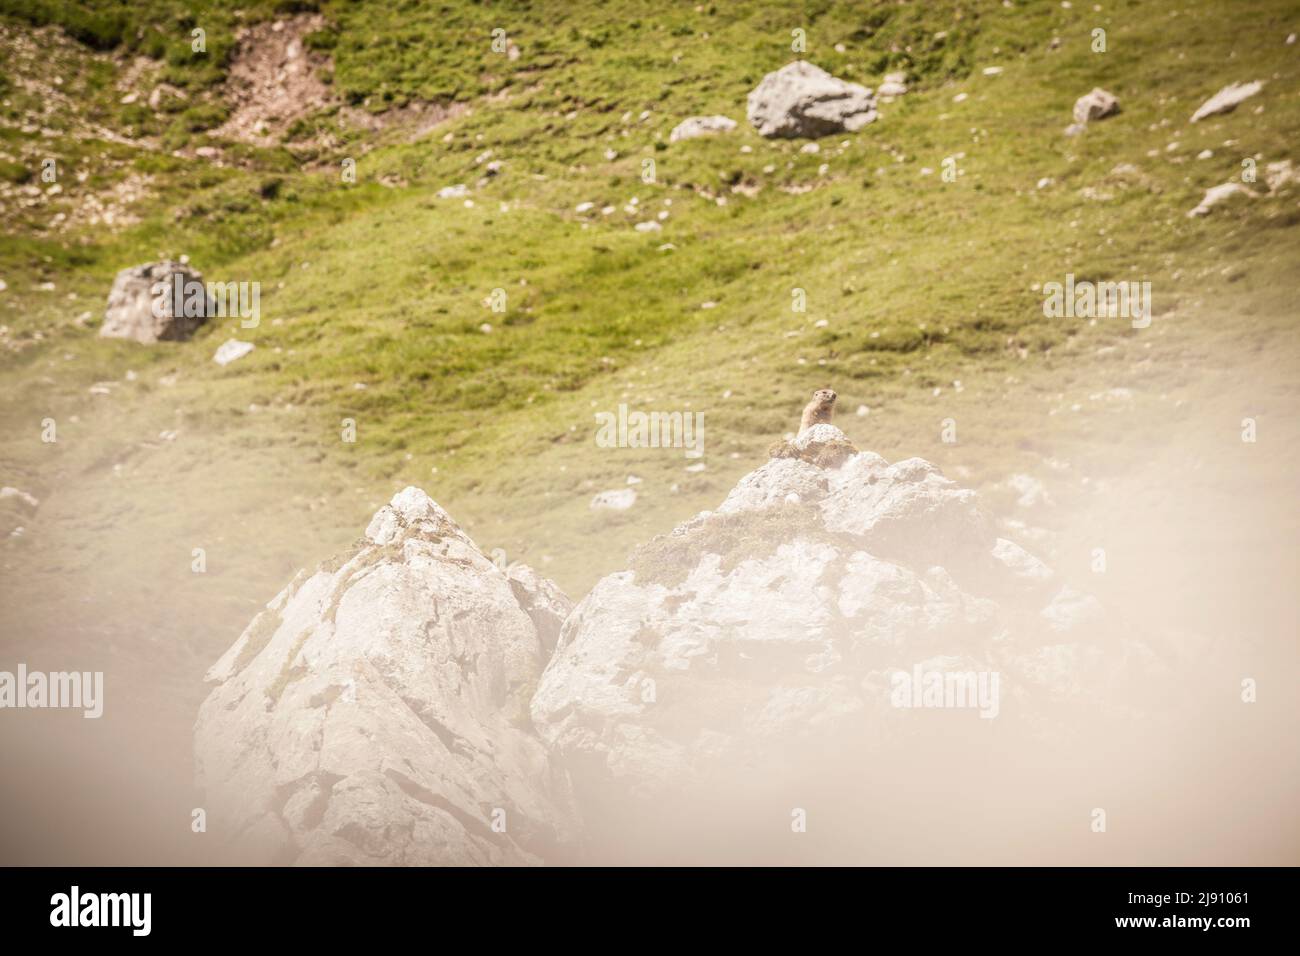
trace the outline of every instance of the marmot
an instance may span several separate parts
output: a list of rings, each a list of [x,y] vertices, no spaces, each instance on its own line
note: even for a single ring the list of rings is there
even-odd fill
[[[804,407],[801,417],[799,432],[801,433],[813,425],[831,422],[837,395],[834,390],[827,388],[814,391],[812,400]]]
[[[831,436],[823,440],[810,440],[801,445],[796,441],[779,440],[769,447],[769,457],[776,459],[798,459],[824,469],[837,469],[859,451],[847,438]],[[833,389],[818,389],[803,410],[800,425],[800,435],[812,426],[831,422],[837,395]]]

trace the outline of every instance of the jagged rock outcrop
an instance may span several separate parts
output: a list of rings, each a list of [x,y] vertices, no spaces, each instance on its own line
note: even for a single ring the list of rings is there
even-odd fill
[[[311,864],[526,864],[555,861],[573,843],[576,829],[565,778],[554,772],[529,723],[529,699],[570,604],[555,585],[522,564],[499,569],[435,502],[412,486],[377,512],[356,548],[310,574],[302,573],[272,601],[207,675],[217,685],[202,706],[194,733],[198,782],[207,793],[208,832],[234,845],[243,860]]]
[[[890,464],[874,453],[855,451],[839,428],[821,423],[805,431],[764,465],[741,479],[716,511],[702,513],[639,549],[627,570],[604,577],[571,613],[532,702],[532,718],[542,736],[581,777],[619,781],[641,796],[678,790],[721,764],[751,765],[770,747],[847,732],[854,754],[900,732],[902,711],[891,695],[901,673],[998,674],[992,709],[1005,720],[1035,721],[1045,705],[1098,691],[1136,646],[1101,655],[1097,644],[1104,620],[1096,601],[1064,585],[1039,559],[997,534],[971,491],[960,488],[929,463],[915,458]],[[826,456],[848,445],[853,454]]]
[[[214,311],[199,273],[181,262],[163,261],[126,268],[117,273],[109,295],[103,324],[99,333],[100,337],[124,338],[147,344],[163,341],[182,341],[188,339]],[[185,309],[186,296],[197,304],[198,308]],[[182,292],[179,297],[175,293],[178,276]]]
[[[877,118],[876,105],[871,89],[841,80],[813,64],[800,60],[766,75],[747,97],[747,114],[749,122],[765,137],[811,138],[860,129]]]

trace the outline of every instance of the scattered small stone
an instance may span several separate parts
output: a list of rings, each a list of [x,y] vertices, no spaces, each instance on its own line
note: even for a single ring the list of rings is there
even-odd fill
[[[185,91],[170,84],[160,82],[150,93],[147,101],[150,108],[157,111],[162,104],[164,97],[168,97],[186,101],[188,97]]]
[[[1098,87],[1078,99],[1073,108],[1073,117],[1076,124],[1084,125],[1092,121],[1109,117],[1119,112],[1120,108],[1118,99],[1112,94]]]
[[[669,135],[669,142],[676,142],[731,131],[737,126],[736,122],[725,116],[719,115],[690,117],[676,126]]]
[[[255,347],[253,343],[230,339],[221,345],[213,356],[213,361],[219,365],[225,366],[251,353]]]
[[[630,509],[637,501],[637,493],[632,487],[601,492],[594,496],[590,503],[590,509],[595,510],[614,510],[618,511]]]
[[[1232,111],[1242,102],[1258,93],[1263,87],[1263,81],[1255,81],[1248,83],[1233,83],[1223,88],[1199,107],[1189,120],[1195,123],[1210,116],[1222,114]]]
[[[877,95],[895,97],[904,95],[909,91],[906,82],[906,74],[902,72],[893,72],[886,75],[876,91]]]
[[[1257,194],[1238,183],[1231,182],[1209,188],[1199,205],[1187,213],[1188,218],[1208,215],[1214,207],[1236,195],[1243,195],[1254,199]]]
[[[1297,177],[1291,160],[1287,159],[1267,164],[1265,174],[1265,179],[1270,191],[1275,192],[1283,187],[1296,181]]]

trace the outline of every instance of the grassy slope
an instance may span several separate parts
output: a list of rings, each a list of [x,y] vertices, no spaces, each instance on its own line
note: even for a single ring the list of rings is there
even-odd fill
[[[139,227],[39,235],[31,219],[12,218],[0,243],[0,310],[21,350],[0,360],[0,478],[43,499],[24,536],[0,542],[6,643],[23,648],[54,634],[80,635],[110,659],[151,658],[185,702],[197,700],[195,677],[295,570],[344,546],[395,488],[422,485],[489,547],[535,563],[578,596],[639,542],[718,500],[793,421],[809,390],[829,384],[840,390],[850,437],[890,458],[924,455],[980,487],[1016,471],[1041,472],[1045,455],[1099,461],[1125,443],[1136,462],[1174,439],[1158,413],[1197,389],[1203,368],[1249,360],[1253,382],[1295,370],[1290,282],[1298,255],[1295,194],[1222,208],[1206,221],[1183,217],[1205,188],[1237,175],[1243,155],[1283,158],[1300,133],[1297,64],[1284,1],[1226,4],[1075,4],[810,5],[804,18],[745,5],[700,11],[685,3],[651,18],[640,4],[429,12],[323,7],[341,25],[334,82],[347,99],[372,105],[451,93],[473,109],[416,144],[395,143],[360,156],[358,185],[342,186],[331,165],[357,143],[308,154],[315,167],[296,172],[283,150],[243,150],[240,169],[66,136],[46,143],[111,177],[110,158],[151,171],[158,188]],[[99,308],[116,268],[183,251],[211,278],[263,282],[261,328],[209,327],[191,343],[150,348],[99,340],[73,318]],[[790,27],[807,28],[811,61],[871,85],[891,65],[913,70],[915,88],[862,133],[825,139],[817,156],[759,138],[743,125],[744,95],[764,73],[788,61]],[[592,412],[631,407],[706,413],[707,471],[687,474],[681,452],[596,449]],[[1119,321],[1045,320],[1035,285],[1065,276],[1152,281],[1157,320],[1139,333]],[[1096,84],[1119,95],[1124,111],[1073,140],[1062,136],[1074,98]],[[1265,92],[1234,113],[1191,127],[1186,117],[1227,81],[1266,78]],[[681,117],[719,111],[743,122],[733,135],[661,147]],[[434,195],[445,184],[475,181],[484,149],[505,163],[501,177],[473,193],[474,208]],[[629,473],[643,478],[638,506],[622,516],[589,511],[594,492],[623,485]],[[661,233],[637,233],[622,206],[635,195],[644,209],[671,211]],[[485,33],[500,20],[524,51],[512,65],[487,51]],[[209,360],[232,334],[258,343],[254,354],[223,370]],[[1118,385],[1138,390],[1137,410],[1124,416],[1087,396]],[[83,95],[111,123],[117,98],[102,76]],[[937,176],[943,157],[963,154],[956,184]],[[510,293],[504,317],[481,302],[496,287]],[[1290,391],[1257,396],[1260,407],[1294,407]],[[940,443],[940,420],[957,419],[960,443]],[[70,49],[66,68],[113,62]],[[192,547],[207,549],[209,574],[190,573]],[[1108,53],[1089,51],[1092,27],[1108,29]],[[58,420],[58,444],[38,441],[44,417]],[[808,313],[791,313],[791,288],[808,290]],[[342,418],[357,420],[357,444],[339,441]],[[657,184],[638,180],[643,158],[656,160]],[[1240,401],[1215,411],[1234,433]],[[1119,162],[1140,167],[1138,182],[1110,174]],[[726,190],[735,181],[763,188],[755,198]],[[1105,202],[1081,197],[1084,186],[1114,194]],[[404,188],[378,186],[381,174],[402,177]]]

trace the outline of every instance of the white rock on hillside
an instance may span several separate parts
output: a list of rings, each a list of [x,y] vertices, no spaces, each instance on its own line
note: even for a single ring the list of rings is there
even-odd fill
[[[883,97],[895,97],[905,95],[908,91],[905,72],[894,72],[885,75],[883,80],[876,90],[877,95]]]
[[[1297,176],[1291,159],[1286,159],[1266,164],[1265,180],[1270,192],[1276,192],[1283,188],[1296,182]]]
[[[213,360],[218,365],[225,366],[251,353],[255,347],[253,343],[231,339],[223,343],[214,353]]]
[[[296,579],[256,619],[207,675],[218,684],[201,707],[195,733],[197,777],[207,794],[208,833],[230,843],[244,860],[305,864],[527,864],[553,859],[575,834],[567,784],[551,770],[542,745],[528,728],[528,701],[569,603],[553,585],[526,567],[499,570],[427,494],[411,486],[377,512],[355,551]]]
[[[533,723],[586,791],[585,773],[645,797],[689,785],[716,767],[760,764],[769,748],[844,732],[857,752],[883,742],[899,725],[889,697],[891,676],[926,661],[957,661],[965,669],[1000,673],[1003,717],[1035,728],[1053,702],[1101,699],[1141,646],[1117,641],[1103,654],[1100,606],[1063,585],[1046,565],[1014,543],[997,537],[971,490],[962,489],[920,458],[890,464],[876,454],[854,450],[838,427],[817,424],[773,454],[780,454],[740,480],[716,512],[703,512],[637,551],[626,570],[604,577],[570,615],[532,703]]]
[[[1095,88],[1088,93],[1078,99],[1074,105],[1072,114],[1076,124],[1085,124],[1094,120],[1106,118],[1119,112],[1119,101],[1114,95],[1100,88]]]
[[[737,125],[735,121],[725,116],[715,115],[713,116],[701,116],[688,118],[676,126],[671,132],[669,138],[671,143],[734,130]]]
[[[747,97],[747,114],[749,122],[765,137],[816,138],[834,133],[859,130],[877,118],[872,91],[865,87],[838,79],[819,67],[801,59],[766,75]]]
[[[1246,99],[1261,91],[1263,84],[1261,80],[1247,83],[1232,83],[1222,89],[1199,107],[1189,120],[1194,123],[1211,116],[1229,112]]]
[[[168,340],[187,340],[215,310],[204,289],[202,316],[175,315],[174,300],[175,276],[179,274],[184,289],[188,290],[191,283],[201,283],[201,275],[185,264],[171,261],[162,261],[123,269],[117,273],[109,295],[104,321],[99,333],[101,337],[124,338],[147,344]],[[156,298],[153,291],[157,282],[165,285],[165,294]],[[155,297],[159,302],[158,315],[154,314]]]
[[[1209,215],[1214,207],[1238,195],[1249,198],[1255,198],[1257,194],[1238,183],[1230,182],[1207,189],[1205,195],[1200,203],[1186,214],[1189,218]]]

